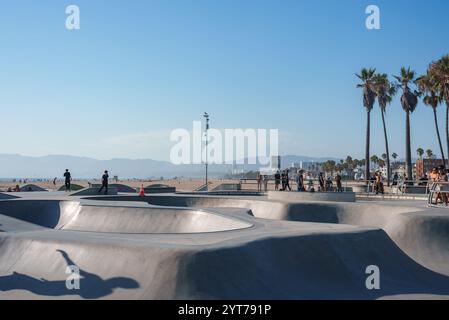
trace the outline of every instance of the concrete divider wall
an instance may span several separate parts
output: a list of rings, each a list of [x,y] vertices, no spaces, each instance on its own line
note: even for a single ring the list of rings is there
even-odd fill
[[[272,191],[268,191],[268,199],[272,200],[285,201],[324,201],[347,202],[355,202],[356,198],[354,192],[292,192]]]

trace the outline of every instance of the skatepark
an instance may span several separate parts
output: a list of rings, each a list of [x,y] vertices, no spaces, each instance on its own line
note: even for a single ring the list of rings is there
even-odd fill
[[[299,192],[271,192],[259,195],[242,192],[219,195],[206,193],[154,193],[142,195],[117,192],[111,195],[98,195],[90,189],[76,192],[24,192],[0,194],[0,299],[414,299],[418,298],[449,299],[449,212],[447,208],[429,208],[423,200],[361,200],[350,193],[342,195],[318,193],[316,199],[304,199]],[[380,273],[380,289],[370,289],[366,287],[367,266],[377,266]],[[78,289],[67,289],[68,266],[76,266],[79,270],[80,284]]]

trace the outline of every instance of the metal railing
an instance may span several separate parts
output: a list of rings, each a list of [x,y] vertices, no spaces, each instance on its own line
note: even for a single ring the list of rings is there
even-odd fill
[[[321,190],[319,183],[319,179],[304,179],[303,186],[307,192],[312,186],[316,192],[338,192],[337,187],[335,180],[332,180],[332,185],[326,187],[326,178],[324,181],[324,190]],[[239,180],[242,187],[244,184],[253,185],[259,185],[259,180],[255,179],[240,178]],[[260,183],[261,191],[264,191],[265,187],[265,180],[267,186],[275,184],[276,179],[270,178],[264,180],[263,178]],[[296,191],[298,187],[298,184],[295,177],[291,177],[293,178],[289,178],[289,184],[292,190],[292,191]],[[339,192],[346,192],[348,189],[348,180],[341,180],[342,188]],[[279,182],[279,187],[282,188],[282,178]]]

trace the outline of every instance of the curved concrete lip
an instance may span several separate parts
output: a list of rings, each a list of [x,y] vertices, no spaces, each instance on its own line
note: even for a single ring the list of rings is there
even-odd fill
[[[152,206],[141,202],[116,202],[93,200],[72,201],[68,200],[16,200],[8,201],[0,201],[0,214],[45,228],[66,231],[76,231],[100,233],[135,234],[181,234],[210,233],[230,231],[251,228],[253,224],[235,217],[223,215],[215,210]]]

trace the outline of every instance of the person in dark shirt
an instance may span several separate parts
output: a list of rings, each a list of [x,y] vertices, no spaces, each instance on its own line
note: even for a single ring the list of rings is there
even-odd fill
[[[65,185],[66,191],[70,191],[71,185],[71,174],[68,169],[66,169],[64,174],[65,180]]]
[[[337,186],[337,192],[343,192],[342,183],[342,178],[340,174],[337,174],[335,178],[335,179]]]
[[[108,181],[109,175],[108,177],[108,172],[106,169],[102,177],[102,185],[98,192],[99,193],[101,193],[102,190],[105,189],[105,196],[108,192]]]
[[[285,185],[284,190],[288,190],[287,189],[290,191],[291,191],[291,187],[289,183],[289,170],[285,170]]]
[[[280,180],[281,182],[281,176],[278,170],[275,175],[275,190],[279,190]]]
[[[299,170],[297,173],[297,191],[300,192],[304,191],[304,185],[303,170]]]
[[[324,192],[325,190],[325,186],[324,177],[322,172],[320,172],[319,177],[319,190],[320,192]]]

